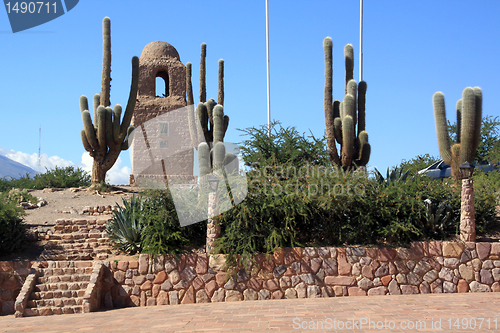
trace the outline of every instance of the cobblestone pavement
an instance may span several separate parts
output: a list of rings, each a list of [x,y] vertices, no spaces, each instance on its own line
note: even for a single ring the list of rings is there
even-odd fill
[[[345,297],[332,298],[254,301],[215,303],[129,308],[84,314],[60,315],[40,317],[15,318],[11,316],[0,317],[0,332],[272,332],[320,332],[324,331],[339,332],[500,332],[500,293],[465,293],[463,294],[426,294],[393,296]]]

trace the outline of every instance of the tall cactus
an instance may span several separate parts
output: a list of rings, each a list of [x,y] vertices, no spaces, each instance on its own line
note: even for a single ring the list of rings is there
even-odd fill
[[[187,108],[192,145],[198,149],[198,156],[200,168],[200,178],[206,175],[216,168],[220,168],[223,164],[229,172],[238,170],[237,156],[229,152],[225,153],[225,147],[223,142],[229,123],[229,117],[225,115],[223,110],[224,98],[224,59],[218,61],[219,68],[218,75],[218,103],[213,99],[206,100],[206,43],[201,43],[200,78],[200,101],[194,109],[193,93],[191,80],[192,76],[192,65],[189,61],[186,65]],[[195,119],[199,120],[201,126],[196,126]],[[222,143],[217,145],[218,141]]]
[[[325,75],[324,104],[326,133],[330,159],[331,163],[336,165],[345,169],[363,167],[368,163],[371,151],[371,147],[368,141],[368,135],[365,129],[365,106],[367,85],[365,81],[357,82],[353,79],[354,57],[353,49],[351,44],[347,44],[344,48],[345,68],[345,94],[342,102],[337,100],[333,101],[332,92],[333,81],[332,76],[333,69],[332,52],[333,44],[330,37],[326,37],[323,42],[325,57]],[[340,157],[336,145],[336,141],[340,146]]]
[[[472,163],[475,158],[480,139],[482,114],[482,90],[478,87],[468,87],[463,90],[462,97],[456,104],[457,112],[457,131],[456,135],[457,141],[454,145],[450,146],[450,140],[448,130],[446,115],[444,96],[442,92],[436,92],[433,96],[433,104],[437,137],[439,150],[444,162],[450,165],[452,170],[452,176],[458,179],[462,179],[459,170],[459,166],[465,162]]]
[[[84,148],[88,151],[93,158],[92,179],[92,184],[95,185],[105,181],[106,174],[116,161],[121,151],[129,148],[128,138],[135,127],[130,125],[135,106],[138,87],[139,65],[139,61],[138,57],[132,57],[132,79],[130,92],[128,101],[122,121],[120,122],[122,107],[117,103],[113,109],[110,106],[110,71],[111,61],[110,20],[108,16],[103,19],[103,66],[101,88],[101,95],[96,94],[93,99],[94,119],[95,125],[93,124],[89,110],[87,97],[83,95],[80,98],[80,108],[84,129],[81,130],[81,137]]]

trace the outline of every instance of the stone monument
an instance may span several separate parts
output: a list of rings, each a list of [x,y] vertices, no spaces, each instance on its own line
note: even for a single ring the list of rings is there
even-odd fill
[[[135,127],[131,149],[132,167],[131,183],[139,183],[139,178],[153,180],[166,183],[175,179],[190,183],[195,181],[193,174],[193,161],[194,155],[189,130],[189,126],[186,105],[186,68],[182,63],[176,49],[170,44],[160,41],[148,43],[144,48],[139,59],[139,80],[136,106],[131,124]],[[165,91],[157,92],[156,85],[158,80],[164,80]]]

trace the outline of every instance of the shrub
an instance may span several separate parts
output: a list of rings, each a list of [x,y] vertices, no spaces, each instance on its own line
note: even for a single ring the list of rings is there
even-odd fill
[[[143,252],[154,254],[176,254],[187,251],[191,247],[204,246],[206,238],[206,222],[195,223],[181,228],[173,200],[171,194],[168,190],[147,190],[140,193],[144,204],[140,214],[145,222],[145,228],[142,235],[142,239],[144,248]],[[185,195],[192,196],[192,201],[194,205],[197,203],[197,191],[186,191]]]
[[[65,188],[85,186],[89,186],[91,178],[87,172],[80,168],[75,168],[71,166],[62,168],[56,166],[54,169],[46,170],[45,173],[36,175],[33,180],[33,188],[37,189],[52,188]]]
[[[25,224],[21,217],[24,215],[24,211],[20,208],[16,207],[14,203],[10,203],[0,200],[0,255],[5,255],[23,250],[26,243],[26,233]]]
[[[109,238],[114,242],[114,246],[122,251],[130,254],[134,254],[142,249],[142,236],[145,224],[143,217],[140,213],[143,208],[143,201],[133,196],[129,202],[122,198],[123,206],[124,207],[118,206],[118,210],[113,211],[113,218],[108,224],[106,230]]]

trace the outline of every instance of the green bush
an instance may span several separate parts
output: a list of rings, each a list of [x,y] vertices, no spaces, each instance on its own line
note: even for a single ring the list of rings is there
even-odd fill
[[[81,168],[76,168],[71,166],[62,168],[56,166],[54,169],[46,170],[46,172],[42,174],[38,174],[33,177],[27,174],[16,179],[9,177],[0,178],[0,192],[6,192],[13,188],[28,189],[36,189],[40,190],[46,188],[65,188],[85,186],[90,186],[91,182],[91,176]]]
[[[21,219],[25,212],[20,208],[16,207],[14,203],[10,203],[0,200],[0,256],[7,255],[11,253],[22,251],[25,247],[26,241],[26,230],[24,221]]]
[[[144,203],[143,208],[140,213],[145,222],[145,228],[142,235],[142,240],[144,248],[142,252],[154,254],[177,254],[189,250],[193,247],[204,246],[206,238],[206,221],[197,223],[183,227],[181,227],[179,221],[172,197],[168,190],[148,190],[141,192],[140,196]],[[197,201],[197,192],[193,191],[190,192],[186,190],[185,196],[191,196],[194,206]]]

